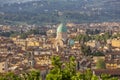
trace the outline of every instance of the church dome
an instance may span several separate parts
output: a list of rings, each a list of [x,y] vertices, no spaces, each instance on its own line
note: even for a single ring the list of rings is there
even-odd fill
[[[66,25],[61,23],[58,27],[57,29],[57,33],[66,32],[67,32],[67,27],[65,26]]]
[[[75,43],[73,39],[69,39],[68,42],[68,44],[71,46],[75,44],[73,43]]]

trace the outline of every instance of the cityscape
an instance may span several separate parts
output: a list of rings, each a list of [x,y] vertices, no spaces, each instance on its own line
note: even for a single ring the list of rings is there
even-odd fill
[[[102,5],[108,1],[114,2],[115,3],[119,6],[115,8],[111,7],[111,9],[105,8],[92,8],[92,13],[87,6],[91,6],[92,2],[97,3],[97,0],[85,0],[81,1],[77,0],[67,0],[55,1],[56,5],[65,6],[62,8],[58,6],[54,8],[54,0],[50,0],[50,2],[47,0],[43,0],[43,2],[40,0],[23,0],[23,2],[18,0],[5,1],[5,2],[1,0],[0,7],[0,80],[120,80],[120,16],[119,12],[120,12],[119,8],[120,2],[119,0],[111,0],[101,1],[101,5]],[[31,6],[31,4],[36,5],[36,10],[29,8],[34,11],[25,10],[24,6]],[[35,11],[38,10],[37,3],[41,3],[44,8],[39,7],[42,11]],[[85,4],[86,10],[80,8],[80,15],[78,8]],[[109,13],[105,15],[103,10],[108,10],[108,11],[115,9]],[[48,4],[49,8],[50,9],[46,9],[45,4]],[[55,9],[61,9],[59,10],[55,10],[57,12],[51,11]],[[73,4],[77,5],[70,9]],[[76,4],[77,2],[82,2],[80,3]],[[17,7],[20,9],[17,11]],[[97,15],[95,14],[97,9]],[[81,4],[83,1],[83,5]]]

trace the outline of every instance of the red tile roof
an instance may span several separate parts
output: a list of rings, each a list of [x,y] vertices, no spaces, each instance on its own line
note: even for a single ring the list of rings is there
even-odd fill
[[[96,70],[92,70],[94,71],[96,75],[106,74],[115,75],[119,75],[120,77],[120,69],[94,69]]]

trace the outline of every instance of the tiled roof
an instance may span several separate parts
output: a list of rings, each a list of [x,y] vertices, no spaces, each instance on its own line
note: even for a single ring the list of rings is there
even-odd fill
[[[95,69],[97,70],[92,70],[94,71],[96,75],[106,74],[115,75],[119,75],[120,77],[120,69]]]
[[[110,52],[105,55],[107,55],[111,54],[112,55],[120,55],[120,51],[116,51],[114,52]]]

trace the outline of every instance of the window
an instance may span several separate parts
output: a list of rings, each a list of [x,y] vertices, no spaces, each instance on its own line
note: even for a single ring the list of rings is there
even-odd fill
[[[4,68],[1,69],[4,70]]]

